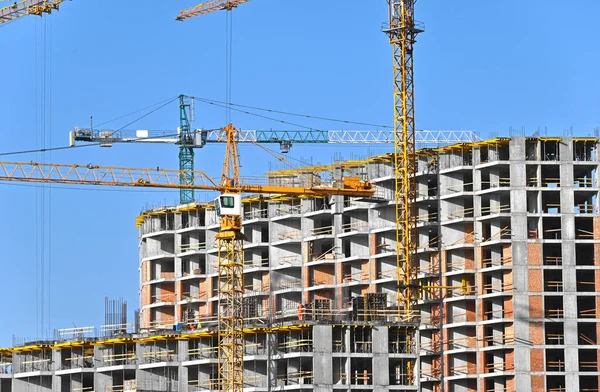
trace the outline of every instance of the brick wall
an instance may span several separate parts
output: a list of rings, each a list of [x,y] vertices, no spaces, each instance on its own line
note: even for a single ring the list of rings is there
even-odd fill
[[[529,244],[528,245],[528,265],[531,266],[538,266],[542,265],[542,248],[541,244],[537,243],[531,243]]]
[[[531,349],[530,352],[530,370],[533,372],[540,372],[544,371],[545,366],[544,361],[544,350],[542,349]]]
[[[529,299],[529,317],[532,318],[542,318],[543,316],[543,301],[541,296],[530,296]]]

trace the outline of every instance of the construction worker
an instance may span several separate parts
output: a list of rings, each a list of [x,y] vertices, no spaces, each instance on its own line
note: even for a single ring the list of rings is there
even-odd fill
[[[302,303],[299,303],[298,306],[298,318],[301,322],[303,320],[304,310]]]

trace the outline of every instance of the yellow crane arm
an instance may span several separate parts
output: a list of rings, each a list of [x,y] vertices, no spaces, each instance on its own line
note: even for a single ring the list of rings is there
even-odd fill
[[[307,184],[296,186],[284,186],[262,185],[249,183],[250,179],[242,179],[237,186],[223,186],[202,171],[192,171],[193,181],[189,184],[181,184],[179,180],[185,171],[156,168],[135,168],[87,165],[65,164],[45,164],[33,162],[0,162],[0,181],[9,181],[112,186],[151,187],[159,188],[180,189],[185,188],[210,191],[244,193],[299,195],[323,196],[328,195],[341,195],[359,197],[368,197],[373,196],[374,192],[370,183],[361,181],[356,177],[346,177],[338,183],[313,185]]]
[[[10,5],[0,8],[0,24],[6,23],[13,20],[20,18],[27,15],[38,15],[40,16],[44,13],[50,13],[54,10],[59,10],[59,4],[67,0],[21,0]]]
[[[218,0],[216,1],[210,1],[205,3],[201,3],[193,7],[187,9],[181,10],[175,20],[183,20],[195,17],[204,14],[220,10],[231,10],[239,5],[251,1],[249,0]]]

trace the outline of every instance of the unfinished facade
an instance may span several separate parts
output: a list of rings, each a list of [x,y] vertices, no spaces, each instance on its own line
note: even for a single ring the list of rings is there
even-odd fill
[[[600,315],[600,224],[598,213],[598,140],[590,138],[526,138],[520,137],[420,151],[417,178],[418,250],[416,256],[421,287],[420,322],[417,342],[407,340],[406,326],[395,322],[397,284],[393,166],[390,155],[333,165],[330,170],[356,175],[376,185],[376,198],[365,200],[343,198],[247,198],[244,203],[244,308],[247,326],[245,344],[245,384],[248,390],[330,390],[515,391],[599,391]],[[199,391],[214,388],[217,374],[216,317],[218,309],[216,235],[220,226],[213,206],[197,203],[148,211],[140,217],[140,333],[125,337],[22,347],[0,351],[0,372],[0,392],[89,390],[102,391]],[[270,180],[290,183],[298,173],[278,172]]]

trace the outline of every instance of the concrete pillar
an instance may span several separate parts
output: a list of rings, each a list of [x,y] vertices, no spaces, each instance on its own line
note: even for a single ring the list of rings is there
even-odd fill
[[[378,326],[372,328],[372,340],[373,362],[372,364],[373,368],[372,372],[373,374],[373,384],[374,390],[379,390],[389,385],[389,328],[386,326]]]
[[[315,389],[320,388],[331,388],[333,383],[333,372],[332,355],[332,343],[333,345],[332,328],[330,325],[315,325],[313,328],[313,344],[314,348],[313,365],[313,382]]]

